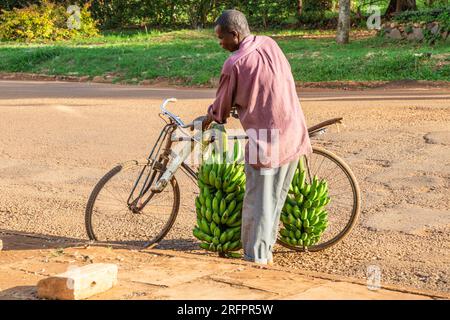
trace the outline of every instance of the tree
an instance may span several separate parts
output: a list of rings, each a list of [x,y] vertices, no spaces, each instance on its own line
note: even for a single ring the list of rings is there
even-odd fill
[[[350,24],[350,0],[339,0],[339,12],[337,32],[336,41],[340,44],[346,44],[349,42]]]
[[[385,13],[386,17],[387,15],[391,15],[394,13],[400,12],[408,10],[415,10],[417,9],[416,0],[390,0],[388,7]]]
[[[298,0],[297,3],[297,12],[298,16],[301,16],[303,11],[303,0]]]

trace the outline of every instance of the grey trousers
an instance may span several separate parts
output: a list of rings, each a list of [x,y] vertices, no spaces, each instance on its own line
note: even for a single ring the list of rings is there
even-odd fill
[[[262,169],[257,169],[248,164],[245,165],[246,177],[246,191],[243,204],[241,238],[244,251],[244,260],[265,264],[272,261],[272,250],[277,238],[278,228],[281,211],[283,207],[298,163],[298,159],[278,168]]]

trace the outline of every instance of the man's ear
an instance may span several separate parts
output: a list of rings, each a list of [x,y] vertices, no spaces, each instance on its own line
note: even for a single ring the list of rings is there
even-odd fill
[[[239,41],[239,33],[235,31],[234,31],[229,32],[233,35],[233,37],[238,39]]]

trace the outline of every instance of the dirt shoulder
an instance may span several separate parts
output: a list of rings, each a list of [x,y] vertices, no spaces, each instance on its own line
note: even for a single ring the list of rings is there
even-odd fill
[[[6,233],[0,232],[5,248],[0,254],[0,299],[38,299],[36,285],[39,280],[66,271],[70,268],[79,267],[92,263],[112,263],[117,265],[119,270],[117,285],[108,291],[92,297],[89,299],[218,299],[236,300],[259,299],[290,299],[294,300],[315,299],[373,299],[380,300],[393,299],[397,300],[408,299],[448,299],[450,296],[441,293],[388,286],[368,288],[367,284],[360,280],[327,275],[315,272],[300,272],[274,266],[259,266],[239,260],[212,257],[200,252],[183,253],[179,251],[154,249],[139,251],[127,248],[98,247],[83,243],[72,243],[63,239],[36,237],[31,235]]]

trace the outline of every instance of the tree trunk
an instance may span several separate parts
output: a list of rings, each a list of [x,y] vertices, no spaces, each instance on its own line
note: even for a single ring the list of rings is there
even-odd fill
[[[298,16],[301,16],[303,11],[303,0],[298,0],[297,3],[297,12]]]
[[[350,24],[350,0],[339,0],[339,13],[337,33],[336,40],[338,44],[346,44],[349,42]]]
[[[416,10],[417,8],[416,4],[416,0],[390,0],[388,7],[385,13],[386,17],[387,15],[391,15],[394,13],[400,12],[408,10]]]

